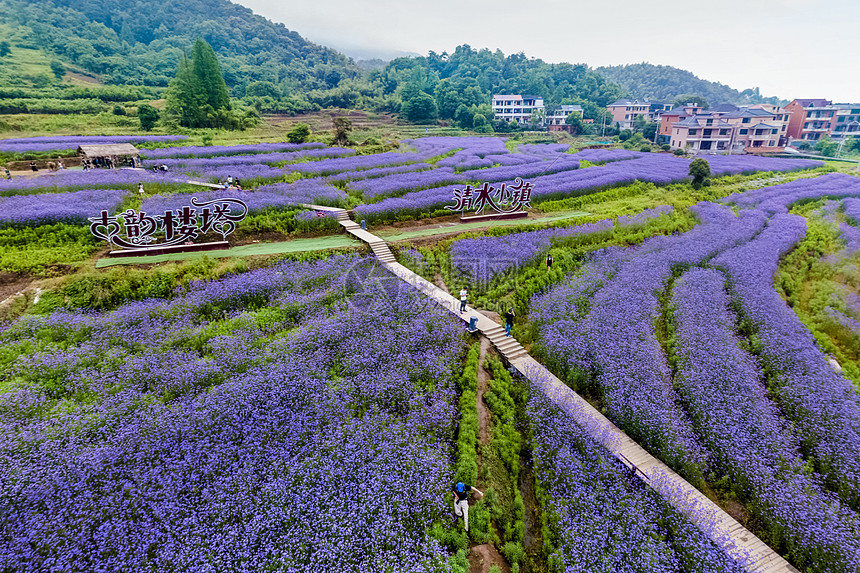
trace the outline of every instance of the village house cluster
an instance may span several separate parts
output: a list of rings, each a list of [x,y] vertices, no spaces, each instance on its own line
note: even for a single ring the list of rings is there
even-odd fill
[[[768,104],[741,106],[722,104],[706,110],[697,101],[673,108],[667,104],[645,100],[621,99],[607,106],[607,124],[622,129],[634,129],[640,116],[648,121],[658,123],[655,142],[694,153],[774,153],[783,151],[794,142],[816,142],[825,135],[839,141],[850,135],[860,135],[860,103],[848,104],[836,104],[824,99],[795,99],[784,107]],[[583,113],[580,105],[564,105],[547,108],[542,97],[526,95],[494,95],[492,101],[495,119],[540,127],[553,131],[571,131],[571,126],[566,124],[567,117],[574,112]],[[592,123],[593,119],[583,119],[583,123]]]

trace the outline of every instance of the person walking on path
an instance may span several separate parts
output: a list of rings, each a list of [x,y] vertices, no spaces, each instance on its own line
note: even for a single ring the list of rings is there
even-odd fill
[[[11,180],[12,178],[12,176],[10,171],[8,168],[4,168],[5,174],[5,176],[7,180]]]
[[[546,259],[546,264],[548,272],[550,270],[553,263],[553,259],[552,255],[548,253]]]
[[[467,288],[463,287],[460,292],[460,312],[461,314],[465,311],[466,307],[468,294],[466,289]]]
[[[513,306],[510,306],[507,312],[504,313],[504,316],[506,324],[505,330],[506,332],[506,336],[511,336],[511,331],[513,324],[515,315]]]
[[[30,161],[30,167],[33,172],[37,172],[38,170],[36,163],[34,161]]]
[[[458,482],[454,487],[453,495],[454,497],[454,512],[458,519],[461,515],[464,519],[465,530],[468,534],[469,529],[468,512],[468,496],[471,491],[474,491],[483,496],[483,492],[471,486],[467,485],[462,482]]]

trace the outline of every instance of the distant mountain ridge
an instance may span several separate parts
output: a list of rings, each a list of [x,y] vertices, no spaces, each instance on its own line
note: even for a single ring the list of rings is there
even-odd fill
[[[632,98],[671,102],[682,95],[693,94],[702,96],[712,105],[721,103],[742,104],[773,103],[778,104],[786,102],[777,97],[763,97],[756,88],[739,91],[721,83],[704,80],[688,71],[670,66],[643,63],[595,68],[596,72],[626,89]]]
[[[451,119],[459,102],[469,106],[488,104],[492,93],[524,93],[542,95],[549,104],[576,103],[585,105],[585,118],[595,119],[607,103],[624,96],[670,102],[684,94],[698,94],[712,104],[780,102],[777,98],[763,98],[756,89],[740,92],[723,84],[702,80],[686,70],[644,63],[593,69],[584,64],[549,64],[521,53],[505,56],[500,50],[474,49],[464,43],[450,54],[430,52],[425,56],[403,56],[392,59],[362,59],[356,48],[349,49],[356,61],[337,50],[308,41],[298,33],[227,0],[0,0],[0,28],[18,54],[16,75],[25,78],[14,86],[40,88],[63,81],[62,68],[94,75],[106,84],[165,87],[175,74],[179,60],[199,36],[214,48],[232,97],[245,97],[247,85],[260,81],[252,93],[270,96],[265,102],[255,101],[260,111],[292,113],[332,106],[398,113],[402,102],[422,92],[435,98],[439,119]],[[441,89],[454,91],[454,95],[435,92],[439,80],[449,80]],[[60,64],[60,73],[54,81],[49,65]],[[12,77],[13,66],[7,64],[0,78]],[[491,116],[493,111],[484,108],[478,115]],[[38,56],[39,66],[29,63]]]

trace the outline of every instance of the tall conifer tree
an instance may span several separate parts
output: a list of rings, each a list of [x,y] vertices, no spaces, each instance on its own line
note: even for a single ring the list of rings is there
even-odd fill
[[[205,41],[198,39],[194,45],[190,59],[183,54],[178,65],[176,76],[170,83],[167,94],[166,110],[169,115],[176,117],[181,125],[188,127],[220,127],[218,118],[224,118],[225,114],[218,114],[218,110],[230,110],[229,94],[214,51]]]
[[[202,87],[205,103],[211,106],[214,110],[223,109],[230,109],[229,95],[216,54],[209,44],[198,38],[195,43],[192,52],[193,71]]]

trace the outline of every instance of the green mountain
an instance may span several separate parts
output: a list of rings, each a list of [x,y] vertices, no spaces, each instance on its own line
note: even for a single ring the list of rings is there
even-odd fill
[[[251,10],[224,0],[0,0],[0,24],[15,31],[12,44],[19,49],[41,50],[65,63],[97,75],[103,83],[165,86],[175,73],[182,52],[190,49],[196,38],[204,38],[216,51],[227,84],[235,94],[244,95],[244,86],[253,81],[269,81],[290,91],[325,90],[339,85],[342,80],[358,77],[362,71],[349,58],[333,50],[311,43],[295,32],[255,14]]]
[[[656,65],[644,63],[596,68],[595,71],[607,79],[624,87],[632,98],[645,99],[656,101],[671,102],[681,95],[694,94],[702,96],[713,105],[722,103],[743,104],[769,103],[778,104],[783,101],[776,97],[762,97],[758,88],[748,89],[741,92],[721,83],[703,80],[688,71],[670,66]]]

